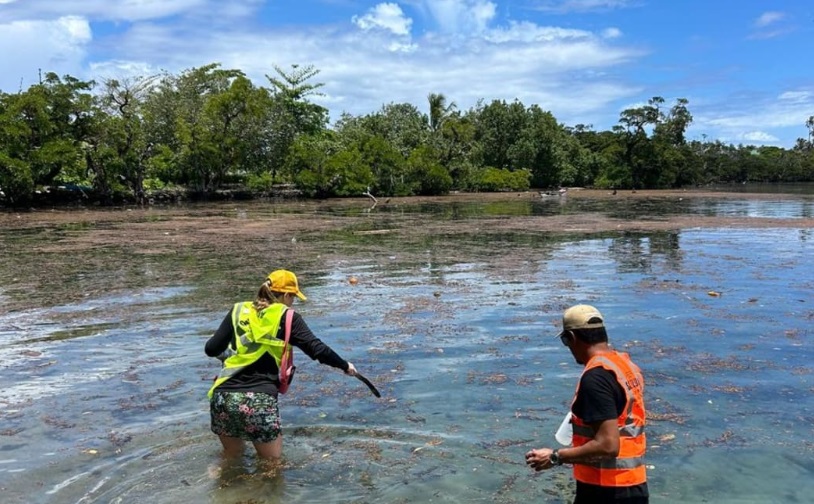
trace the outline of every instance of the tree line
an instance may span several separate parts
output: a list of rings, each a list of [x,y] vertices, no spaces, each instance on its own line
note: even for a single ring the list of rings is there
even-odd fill
[[[324,84],[313,82],[320,71],[312,66],[275,67],[264,86],[255,85],[244,73],[215,63],[181,72],[93,82],[47,72],[38,83],[16,93],[0,93],[0,204],[28,205],[38,193],[49,188],[78,191],[101,202],[128,201],[144,203],[152,192],[170,190],[206,196],[226,188],[239,188],[254,194],[272,194],[276,187],[290,187],[308,197],[439,195],[452,191],[494,191],[571,186],[628,189],[671,188],[730,182],[789,182],[814,180],[814,115],[805,124],[809,134],[790,148],[727,144],[720,141],[687,141],[686,132],[693,119],[686,98],[667,105],[662,97],[653,97],[643,106],[622,110],[617,126],[599,132],[588,125],[565,126],[540,106],[500,100],[482,101],[463,111],[441,94],[429,94],[426,114],[411,103],[388,103],[375,112],[356,116],[344,113],[331,125],[328,110],[313,101]]]

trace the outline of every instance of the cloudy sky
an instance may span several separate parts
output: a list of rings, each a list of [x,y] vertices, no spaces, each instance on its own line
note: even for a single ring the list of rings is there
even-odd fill
[[[382,2],[355,0],[0,0],[0,91],[15,92],[36,82],[39,69],[91,79],[153,74],[161,70],[176,72],[214,62],[242,70],[259,85],[266,85],[265,74],[273,73],[273,66],[313,65],[321,71],[315,81],[324,83],[325,96],[317,100],[330,109],[333,119],[343,112],[369,114],[389,102],[410,102],[425,111],[428,93],[443,93],[461,109],[473,107],[479,99],[521,100],[525,105],[538,104],[569,126],[584,122],[604,130],[617,122],[620,111],[657,95],[671,102],[680,97],[688,98],[695,118],[689,138],[718,138],[728,142],[791,146],[797,137],[806,136],[805,120],[814,113],[814,4],[809,0],[407,0]]]

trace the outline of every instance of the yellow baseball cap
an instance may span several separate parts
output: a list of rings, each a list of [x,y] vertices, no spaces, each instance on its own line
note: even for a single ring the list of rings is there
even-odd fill
[[[270,289],[274,292],[278,292],[295,294],[298,298],[304,301],[308,298],[299,290],[297,277],[293,272],[286,270],[275,270],[269,274],[267,278],[271,284]]]
[[[578,329],[586,329],[604,327],[604,318],[600,312],[594,307],[589,305],[576,305],[567,309],[563,315],[563,328],[559,335],[561,335],[566,331]]]

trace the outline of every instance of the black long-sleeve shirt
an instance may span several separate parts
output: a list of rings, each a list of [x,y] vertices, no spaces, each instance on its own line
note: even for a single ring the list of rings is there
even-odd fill
[[[279,382],[278,375],[279,371],[275,359],[267,353],[253,363],[220,385],[217,389],[222,391],[261,392],[277,396]],[[348,363],[326,344],[314,335],[299,313],[294,312],[289,343],[296,347],[312,359],[344,371],[348,370]],[[211,357],[216,357],[226,350],[230,345],[234,348],[234,330],[231,311],[226,316],[212,337],[205,344],[205,354]],[[281,321],[276,337],[281,340],[285,339],[285,323]]]

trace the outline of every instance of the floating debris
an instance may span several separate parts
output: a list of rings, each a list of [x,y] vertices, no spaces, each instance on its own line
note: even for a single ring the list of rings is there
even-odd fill
[[[654,421],[667,421],[675,423],[679,425],[685,424],[687,420],[687,416],[676,413],[659,413],[648,411],[647,414],[647,419]]]

